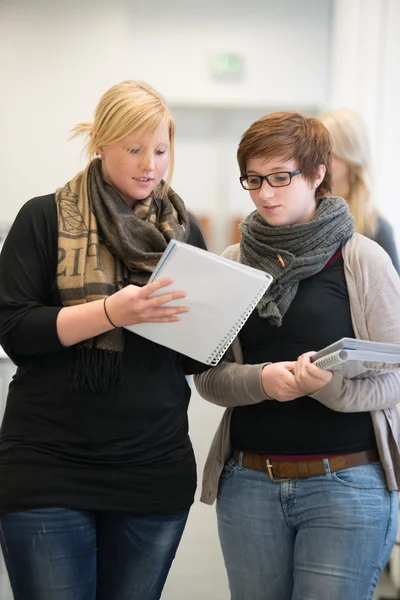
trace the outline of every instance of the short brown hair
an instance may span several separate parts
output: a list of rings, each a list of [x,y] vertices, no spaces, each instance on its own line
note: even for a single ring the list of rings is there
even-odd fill
[[[266,115],[254,122],[242,136],[237,153],[237,158],[241,175],[246,175],[247,161],[251,158],[280,156],[286,160],[295,160],[304,178],[312,182],[317,174],[318,165],[323,164],[326,168],[326,175],[316,191],[316,197],[321,198],[331,194],[331,157],[332,143],[330,134],[324,125],[316,118],[306,117],[296,112],[274,112]]]

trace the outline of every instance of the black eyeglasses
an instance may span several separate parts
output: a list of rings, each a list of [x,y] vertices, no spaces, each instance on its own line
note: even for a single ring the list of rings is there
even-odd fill
[[[245,175],[240,177],[240,182],[242,186],[245,190],[256,190],[262,187],[263,180],[266,180],[270,186],[275,187],[282,187],[290,185],[292,178],[297,175],[301,173],[301,170],[297,170],[290,172],[277,172],[269,174],[264,176],[258,175]]]

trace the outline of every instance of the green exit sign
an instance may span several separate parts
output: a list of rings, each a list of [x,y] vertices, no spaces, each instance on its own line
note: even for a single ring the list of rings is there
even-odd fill
[[[242,78],[244,69],[244,61],[242,56],[234,53],[220,53],[212,56],[210,62],[212,75],[215,79],[230,80],[238,80]]]

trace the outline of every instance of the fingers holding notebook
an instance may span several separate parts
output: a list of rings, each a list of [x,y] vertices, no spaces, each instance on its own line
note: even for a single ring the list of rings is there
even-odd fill
[[[174,291],[162,292],[163,288],[171,285],[172,279],[162,279],[162,280],[140,287],[129,285],[107,298],[107,313],[111,321],[115,327],[145,323],[174,322],[179,320],[179,315],[189,310],[187,306],[169,306],[170,302],[184,298],[187,294],[183,291]]]
[[[303,391],[297,386],[293,372],[296,363],[292,361],[281,361],[283,362],[270,363],[263,367],[262,372],[262,384],[264,391],[269,398],[282,402],[294,400],[304,395]]]
[[[304,395],[309,395],[315,393],[324,387],[333,378],[333,372],[321,369],[311,362],[311,357],[315,354],[314,350],[303,354],[299,357],[295,363],[294,370],[294,376],[297,387],[303,391]]]

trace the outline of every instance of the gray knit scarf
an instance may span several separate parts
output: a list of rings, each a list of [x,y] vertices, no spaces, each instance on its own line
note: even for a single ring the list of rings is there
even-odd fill
[[[283,318],[297,292],[299,282],[319,272],[326,264],[335,252],[355,232],[354,220],[349,211],[347,203],[341,198],[328,197],[320,200],[316,213],[307,223],[280,227],[273,227],[267,224],[257,211],[252,212],[239,227],[242,236],[240,246],[241,261],[245,264],[270,273],[275,279],[260,301],[257,307],[260,317],[268,319],[271,324],[281,326]]]

